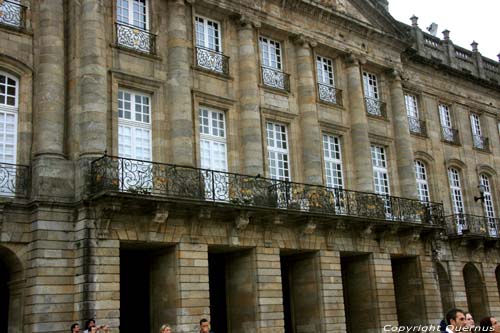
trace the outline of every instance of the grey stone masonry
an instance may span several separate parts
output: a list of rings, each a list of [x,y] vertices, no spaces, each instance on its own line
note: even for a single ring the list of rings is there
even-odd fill
[[[321,160],[321,136],[316,105],[316,89],[314,81],[314,70],[312,50],[310,44],[301,36],[295,37],[296,47],[296,59],[297,69],[299,117],[302,135],[303,169],[303,175],[305,183],[318,184],[323,184]]]

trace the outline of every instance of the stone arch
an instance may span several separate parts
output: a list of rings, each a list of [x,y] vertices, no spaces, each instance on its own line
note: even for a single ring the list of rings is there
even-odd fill
[[[435,268],[439,285],[441,302],[443,314],[443,318],[447,311],[455,307],[455,304],[452,290],[451,283],[448,273],[441,262],[435,262]]]
[[[463,269],[463,274],[468,307],[469,312],[470,311],[474,318],[482,318],[488,315],[489,311],[485,285],[483,279],[479,270],[475,265],[471,263],[467,263]]]
[[[22,293],[24,288],[24,270],[21,262],[15,253],[6,247],[0,246],[0,332],[22,332],[23,318],[23,297]]]

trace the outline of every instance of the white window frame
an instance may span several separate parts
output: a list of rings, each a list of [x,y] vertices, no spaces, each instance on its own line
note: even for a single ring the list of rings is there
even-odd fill
[[[452,129],[453,127],[451,116],[450,108],[448,105],[440,103],[438,107],[440,116],[441,126],[444,128]]]
[[[288,130],[287,125],[277,122],[267,120],[266,125],[267,150],[268,152],[268,169],[270,178],[277,180],[291,181],[291,174],[288,139]],[[279,170],[283,170],[283,175],[279,175]],[[278,167],[280,163],[282,163],[282,168]]]
[[[130,25],[145,30],[149,30],[149,0],[115,0],[116,8],[117,22]],[[143,25],[138,25],[134,23],[135,19],[134,11],[134,7],[135,3],[144,4],[145,9]],[[119,9],[123,7],[119,6],[120,2],[126,2],[128,7],[128,13],[127,20],[122,19],[124,15],[119,15]]]
[[[484,186],[484,191],[483,196],[484,198],[483,203],[484,213],[488,220],[488,231],[490,236],[497,237],[498,233],[496,222],[496,215],[494,206],[493,202],[493,193],[491,185],[490,178],[486,174],[482,173],[479,177],[479,183]]]
[[[208,49],[218,53],[222,53],[222,40],[221,25],[219,21],[213,20],[206,17],[199,15],[195,15],[195,25],[196,45],[200,47]],[[212,46],[210,42],[210,37],[209,33],[211,28],[217,36],[213,36],[214,42]],[[199,32],[199,25],[203,25],[203,31]],[[202,35],[202,39],[198,38]]]
[[[343,189],[344,185],[343,173],[342,158],[342,145],[341,138],[338,136],[327,134],[323,134],[323,151],[325,167],[326,181],[326,186],[332,188]]]
[[[12,144],[12,160],[5,160],[6,147],[8,144],[5,139],[1,147],[3,150],[0,156],[0,163],[4,163],[17,164],[17,157],[18,133],[18,115],[19,111],[18,107],[19,103],[19,87],[20,89],[19,81],[17,78],[9,74],[0,71],[0,75],[4,78],[5,82],[0,84],[4,89],[4,93],[0,93],[4,98],[4,103],[0,103],[0,113],[5,115],[5,120],[9,117],[13,117],[12,126],[13,124],[12,135],[13,133]],[[8,126],[7,121],[4,125],[5,127],[2,129],[5,137],[8,135],[6,126]],[[7,103],[11,98],[15,102],[11,105]],[[14,95],[8,92],[14,88]],[[13,81],[15,85],[9,84],[9,80]]]
[[[365,97],[371,98],[377,100],[379,100],[379,88],[378,79],[377,75],[366,71],[363,71],[363,85]]]
[[[283,69],[282,46],[280,42],[269,38],[264,36],[260,36],[259,38],[260,54],[262,66],[280,71],[284,70]]]
[[[417,191],[419,198],[420,202],[426,203],[430,202],[430,195],[427,169],[425,163],[419,160],[415,160],[415,171],[417,187]]]
[[[453,211],[456,216],[455,220],[457,229],[457,234],[462,234],[466,222],[464,214],[465,214],[465,208],[463,198],[463,193],[461,185],[461,179],[459,170],[451,166],[448,170],[448,177],[449,181],[452,206]]]
[[[418,104],[418,100],[416,95],[408,93],[405,93],[404,96],[405,101],[405,105],[408,117],[416,119],[420,119]]]
[[[390,182],[388,169],[387,156],[386,148],[382,146],[378,145],[371,145],[371,156],[372,162],[373,176],[374,192],[382,196],[387,196],[383,199],[384,201],[385,214],[388,219],[392,218],[392,209],[389,196],[391,192],[390,189]]]
[[[334,63],[332,59],[325,57],[317,55],[316,57],[316,61],[317,79],[318,83],[332,87],[336,87],[335,86]]]
[[[470,122],[471,126],[472,134],[476,136],[482,136],[482,131],[481,127],[480,118],[477,114],[471,113],[470,116]]]

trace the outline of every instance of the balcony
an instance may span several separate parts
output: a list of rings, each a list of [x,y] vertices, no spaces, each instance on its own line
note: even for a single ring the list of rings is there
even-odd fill
[[[489,139],[485,137],[478,135],[473,134],[473,144],[474,148],[482,151],[489,152]]]
[[[116,22],[116,42],[119,46],[136,51],[140,52],[154,55],[156,51],[156,35],[146,30],[130,25]]]
[[[290,90],[290,75],[279,70],[273,68],[267,67],[262,66],[262,81],[265,86],[272,88],[289,92]]]
[[[0,197],[4,197],[27,198],[29,193],[30,174],[30,170],[29,166],[12,164],[6,163],[0,163]]]
[[[409,130],[411,134],[427,137],[426,123],[424,121],[414,117],[408,117]]]
[[[110,193],[123,193],[164,200],[205,204],[209,203],[231,208],[274,211],[274,214],[284,212],[298,215],[304,214],[327,218],[345,216],[374,220],[416,223],[441,227],[443,218],[443,205],[438,203],[422,203],[417,200],[326,187],[322,186],[275,180],[260,177],[145,161],[108,156],[104,156],[91,163],[91,192],[94,197]]]
[[[368,115],[385,119],[387,119],[387,114],[386,107],[385,103],[381,101],[378,99],[370,97],[365,97],[365,99],[366,111]]]
[[[343,105],[342,100],[342,90],[336,88],[330,85],[322,84],[323,83],[318,83],[318,88],[319,98],[320,100],[328,103],[335,104],[341,106]]]
[[[446,227],[449,235],[473,238],[499,238],[498,230],[499,224],[499,219],[467,214],[456,214],[454,215],[446,216],[445,221]]]
[[[2,25],[19,29],[24,29],[26,26],[26,13],[27,7],[24,6],[16,2],[8,0],[0,1],[0,25]]]
[[[442,133],[443,141],[448,143],[456,145],[460,145],[459,134],[458,136],[458,131],[459,130],[448,127],[442,127]]]
[[[209,71],[219,73],[229,77],[229,57],[219,52],[210,49],[197,46],[196,49],[196,63],[198,67]]]

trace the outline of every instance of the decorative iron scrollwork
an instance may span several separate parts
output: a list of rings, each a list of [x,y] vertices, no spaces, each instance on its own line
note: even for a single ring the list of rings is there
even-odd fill
[[[155,44],[156,36],[148,31],[137,27],[121,23],[116,23],[116,32],[117,44],[124,47],[136,50],[137,51],[151,54],[155,54]]]
[[[445,223],[449,234],[454,235],[467,235],[489,237],[498,237],[499,219],[490,217],[472,215],[468,214],[453,214],[455,215],[445,216]]]
[[[28,166],[12,164],[4,163],[0,163],[0,196],[15,197],[25,198],[28,196],[29,182],[29,176],[30,174]]]
[[[209,49],[196,46],[196,53],[197,65],[202,68],[215,72],[223,74],[227,76],[229,75],[229,58],[223,54]]]
[[[414,117],[408,117],[408,119],[409,129],[412,134],[415,134],[423,136],[427,136],[426,126],[425,121],[419,119]]]
[[[318,83],[318,85],[319,99],[326,102],[339,105],[342,105],[342,91],[332,86],[320,83]]]
[[[369,115],[385,118],[387,118],[386,108],[385,107],[385,103],[381,101],[378,99],[370,97],[365,97],[366,111]]]
[[[0,24],[11,26],[18,28],[25,28],[25,17],[26,7],[16,2],[11,1],[7,0],[2,0],[4,1],[0,1]]]
[[[290,85],[289,74],[283,72],[279,70],[268,67],[262,66],[262,78],[263,84],[269,87],[282,90],[289,91],[290,89]]]

